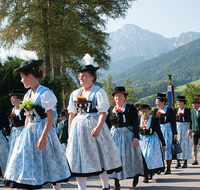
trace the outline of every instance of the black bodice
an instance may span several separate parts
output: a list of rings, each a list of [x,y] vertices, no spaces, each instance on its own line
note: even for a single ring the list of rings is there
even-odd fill
[[[19,127],[24,126],[25,122],[26,115],[25,117],[24,112],[26,111],[24,109],[20,111],[21,121],[19,117],[20,116],[15,116],[11,118],[13,126],[14,127]]]
[[[78,113],[80,114],[83,113],[95,113],[99,111],[95,108],[92,109],[92,101],[74,101],[74,104],[76,108]]]

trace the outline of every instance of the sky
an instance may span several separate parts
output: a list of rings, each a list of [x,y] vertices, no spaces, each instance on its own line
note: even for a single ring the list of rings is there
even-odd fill
[[[127,15],[125,19],[117,19],[116,21],[109,19],[106,32],[112,32],[116,31],[121,28],[126,24],[133,24],[150,31],[162,35],[167,38],[178,37],[181,33],[190,32],[188,31],[200,32],[200,0],[138,0],[132,4],[132,8],[128,10]]]
[[[132,7],[128,11],[125,19],[117,19],[116,21],[112,20],[113,19],[108,20],[107,28],[106,32],[112,32],[116,31],[121,28],[126,24],[133,24],[150,31],[162,35],[167,38],[178,37],[181,33],[190,32],[188,31],[200,32],[200,0],[138,0],[135,2],[133,2]],[[0,51],[0,58],[4,58],[8,55],[10,56],[17,55],[18,49],[14,48],[12,50],[4,52],[6,51],[1,48]]]

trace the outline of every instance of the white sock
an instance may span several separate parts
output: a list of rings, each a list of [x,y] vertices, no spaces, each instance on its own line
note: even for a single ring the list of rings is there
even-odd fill
[[[109,186],[108,176],[106,171],[103,172],[103,173],[98,176],[100,177],[103,187],[104,188],[108,188]]]
[[[87,177],[76,177],[76,179],[78,186],[79,190],[86,190],[86,187]]]
[[[61,188],[60,183],[56,183],[56,185],[54,185],[52,184],[53,189],[56,190],[60,190]]]

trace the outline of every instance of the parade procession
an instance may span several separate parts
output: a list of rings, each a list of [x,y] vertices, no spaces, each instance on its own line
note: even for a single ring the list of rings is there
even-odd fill
[[[85,64],[80,68],[76,70],[79,76],[80,87],[72,92],[69,98],[69,103],[67,109],[63,109],[59,116],[57,112],[57,99],[52,90],[40,84],[39,80],[43,75],[43,71],[39,68],[43,64],[43,60],[39,60],[35,51],[21,50],[19,53],[22,61],[18,68],[13,71],[19,74],[25,89],[30,88],[25,95],[21,89],[12,89],[8,96],[13,106],[8,114],[1,112],[0,122],[1,126],[1,155],[0,159],[1,177],[4,185],[11,188],[30,189],[39,189],[48,183],[52,185],[53,189],[60,190],[63,183],[69,183],[71,179],[75,179],[79,190],[87,190],[87,178],[94,176],[99,176],[103,190],[119,190],[123,187],[122,182],[128,179],[132,179],[130,187],[134,188],[140,186],[140,183],[148,184],[153,182],[154,177],[159,175],[161,179],[162,174],[169,176],[172,174],[172,160],[176,160],[175,170],[181,168],[186,170],[189,166],[187,161],[192,159],[192,154],[194,159],[191,165],[199,165],[197,160],[200,120],[199,115],[200,105],[199,101],[200,93],[194,95],[192,103],[194,110],[184,107],[187,103],[185,96],[180,96],[174,97],[173,86],[171,83],[171,75],[168,75],[169,83],[167,93],[158,93],[155,97],[155,103],[157,107],[152,108],[149,104],[127,104],[126,101],[129,95],[124,86],[116,86],[111,93],[114,103],[113,107],[109,105],[108,96],[104,89],[94,84],[97,79],[97,71],[99,68],[94,66],[94,58],[87,54],[83,57]],[[176,101],[176,108],[173,106]]]
[[[0,0],[0,190],[16,189],[27,190],[41,189],[52,190],[128,190],[132,189],[145,190],[200,190],[200,42],[199,8],[200,0],[170,0],[166,1],[150,0],[38,0]]]

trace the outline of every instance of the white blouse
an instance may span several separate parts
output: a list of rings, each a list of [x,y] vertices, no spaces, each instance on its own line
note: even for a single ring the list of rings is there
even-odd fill
[[[95,97],[97,101],[97,105],[96,109],[98,110],[98,115],[101,112],[106,112],[107,115],[108,112],[107,111],[109,107],[109,103],[108,99],[107,94],[104,89],[101,88],[96,92]],[[68,113],[73,113],[77,114],[77,110],[73,102],[77,100],[72,98],[75,96],[73,95],[78,93],[76,92],[81,89],[76,89],[78,90],[73,91],[71,95],[70,96],[68,109]]]

